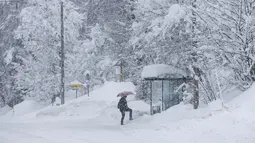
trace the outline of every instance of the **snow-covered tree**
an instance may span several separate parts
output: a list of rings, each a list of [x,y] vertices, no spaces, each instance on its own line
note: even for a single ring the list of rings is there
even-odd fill
[[[16,35],[16,39],[21,39],[25,51],[23,56],[22,54],[22,61],[24,61],[23,65],[19,66],[19,71],[17,77],[17,88],[25,92],[28,97],[35,98],[40,100],[44,100],[49,98],[55,94],[55,95],[59,94],[60,76],[59,60],[60,44],[60,4],[58,0],[45,1],[37,0],[30,0],[27,7],[23,9],[20,15],[21,19],[21,23],[17,30],[15,31]],[[69,1],[64,1],[64,14],[65,36],[65,48],[66,58],[67,62],[70,58],[69,57],[75,56],[74,51],[80,43],[77,39],[79,35],[79,29],[82,22],[82,15],[76,11],[76,6]],[[68,61],[65,70],[72,70],[68,64],[70,63]]]
[[[124,57],[131,54],[127,45],[129,40],[131,37],[131,33],[132,15],[132,1],[126,0],[104,0],[92,1],[90,0],[88,4],[89,9],[87,17],[88,26],[93,27],[89,30],[91,31],[90,37],[92,41],[94,47],[93,52],[93,56],[89,55],[91,61],[95,66],[90,68],[92,71],[94,77],[102,81],[109,80],[114,80],[115,78],[114,74],[115,71],[113,66],[115,62]]]
[[[255,2],[250,0],[230,0],[228,1],[220,0],[216,2],[212,1],[206,1],[209,8],[206,12],[207,17],[209,17],[212,27],[210,40],[214,46],[214,47],[220,54],[222,59],[224,60],[223,65],[231,70],[233,74],[232,79],[229,81],[233,84],[239,86],[240,89],[243,90],[247,89],[254,81],[254,75],[255,71],[254,66],[254,27],[255,29],[254,20],[254,8]]]
[[[18,54],[18,50],[17,52],[18,47],[22,47],[22,45],[20,41],[14,39],[14,30],[18,27],[19,23],[19,20],[18,15],[23,7],[26,5],[26,1],[22,0],[19,1],[14,3],[7,2],[9,1],[3,2],[3,0],[0,4],[0,21],[1,25],[0,30],[0,106],[3,106],[7,104],[11,105],[18,103],[23,100],[15,100],[14,104],[14,99],[21,99],[17,93],[19,92],[15,87],[16,79],[15,81],[15,76],[17,72],[16,65],[22,63],[19,59]]]
[[[155,0],[138,0],[135,11],[136,17],[136,21],[133,25],[133,36],[130,44],[134,50],[134,56],[130,58],[133,62],[135,76],[139,78],[139,67],[149,64],[162,63],[172,65],[176,67],[186,69],[198,77],[194,77],[199,80],[199,84],[201,95],[201,99],[207,102],[218,99],[218,92],[216,80],[212,80],[214,75],[214,69],[218,70],[222,69],[222,55],[212,44],[210,37],[211,35],[210,31],[213,27],[213,24],[209,23],[210,18],[206,12],[209,6],[203,1],[177,1]]]
[[[160,1],[152,0],[147,1],[143,0],[138,0],[134,12],[136,17],[136,21],[133,25],[133,35],[130,41],[130,46],[133,50],[133,56],[129,57],[132,62],[133,69],[130,70],[135,74],[136,80],[140,78],[141,69],[144,65],[162,63],[171,65],[182,68],[183,66],[184,57],[186,57],[185,53],[189,52],[189,46],[191,41],[189,27],[189,21],[188,9],[183,5],[178,4],[178,2],[173,0],[174,1],[158,0]]]

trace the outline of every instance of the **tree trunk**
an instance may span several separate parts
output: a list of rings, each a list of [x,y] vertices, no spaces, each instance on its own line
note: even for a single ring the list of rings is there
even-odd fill
[[[196,63],[198,59],[196,51],[197,45],[196,35],[195,28],[197,24],[196,17],[195,8],[196,10],[196,2],[198,1],[194,0],[192,2],[192,46],[195,50],[192,55],[193,66],[192,66],[195,72],[195,76],[194,74],[195,79],[194,83],[195,89],[193,97],[194,96],[193,100],[194,99],[193,103],[194,109],[197,109],[199,105],[199,93],[198,78],[195,77],[200,77],[201,74],[199,69],[197,68],[199,67],[194,66],[194,63]]]
[[[194,84],[195,88],[194,93],[193,97],[194,95],[193,105],[194,109],[197,109],[199,105],[199,87],[198,80],[194,80]]]

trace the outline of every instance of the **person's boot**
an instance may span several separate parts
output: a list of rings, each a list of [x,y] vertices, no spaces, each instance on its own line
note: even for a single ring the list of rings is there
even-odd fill
[[[123,123],[123,120],[121,120],[121,125],[125,125]]]
[[[133,120],[132,115],[132,109],[129,109],[130,113],[129,114],[129,120]]]

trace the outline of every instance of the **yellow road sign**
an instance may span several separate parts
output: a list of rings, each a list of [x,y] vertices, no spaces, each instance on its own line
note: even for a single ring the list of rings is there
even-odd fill
[[[72,84],[72,88],[76,89],[81,88],[84,86],[81,84]]]

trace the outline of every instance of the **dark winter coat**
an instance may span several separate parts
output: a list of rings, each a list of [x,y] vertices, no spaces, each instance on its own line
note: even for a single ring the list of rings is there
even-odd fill
[[[121,111],[129,109],[128,105],[127,104],[126,97],[121,97],[121,98],[118,103],[118,107],[120,110]]]

